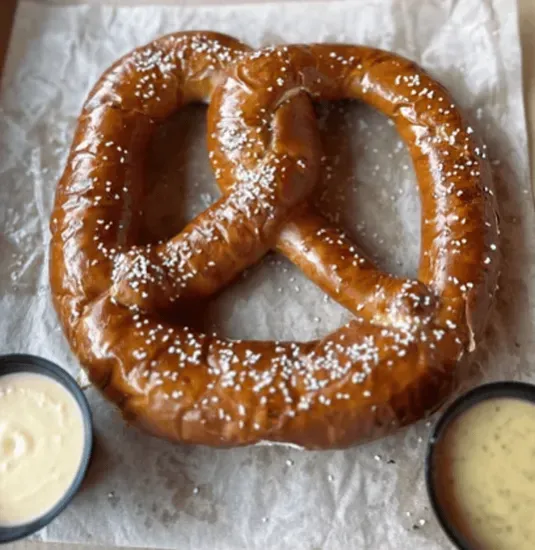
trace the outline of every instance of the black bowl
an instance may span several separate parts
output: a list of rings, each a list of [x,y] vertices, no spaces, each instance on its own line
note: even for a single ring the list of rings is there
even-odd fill
[[[21,525],[0,527],[0,544],[9,542],[26,537],[46,526],[65,509],[79,489],[86,473],[91,457],[93,442],[92,415],[87,401],[82,391],[72,376],[59,366],[45,359],[30,355],[15,354],[0,356],[0,376],[21,372],[30,372],[45,375],[60,383],[69,391],[76,401],[82,413],[84,428],[84,449],[78,471],[71,485],[65,495],[51,510],[41,517]]]
[[[476,404],[489,399],[502,398],[515,398],[535,403],[535,385],[518,382],[497,382],[480,386],[466,393],[453,402],[441,416],[431,432],[425,462],[425,472],[427,491],[434,512],[441,526],[453,544],[461,550],[477,550],[466,539],[465,537],[448,518],[437,497],[435,483],[434,467],[436,445],[447,430],[453,420]]]

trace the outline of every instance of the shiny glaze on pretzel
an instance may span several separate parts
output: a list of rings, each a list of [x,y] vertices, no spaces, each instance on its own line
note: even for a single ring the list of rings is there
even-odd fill
[[[307,448],[343,447],[381,436],[436,409],[455,387],[458,363],[481,336],[491,304],[497,277],[497,225],[489,167],[467,124],[446,91],[415,64],[389,53],[363,47],[334,45],[284,46],[252,52],[229,37],[207,33],[182,33],[163,38],[129,54],[107,71],[93,90],[82,113],[64,175],[59,184],[53,216],[50,270],[54,302],[70,343],[95,384],[121,408],[125,417],[155,434],[172,440],[218,446],[246,445],[266,441],[291,443]],[[409,148],[417,174],[422,203],[422,250],[418,281],[404,280],[378,271],[341,230],[330,225],[307,201],[318,175],[321,154],[311,99],[360,98],[392,118]],[[308,342],[233,341],[203,334],[166,321],[163,312],[214,294],[272,247],[283,253],[331,296],[355,314],[354,320],[320,340]],[[211,100],[208,116],[210,156],[223,197],[168,242],[136,247],[138,211],[143,205],[143,162],[155,126],[188,101]]]

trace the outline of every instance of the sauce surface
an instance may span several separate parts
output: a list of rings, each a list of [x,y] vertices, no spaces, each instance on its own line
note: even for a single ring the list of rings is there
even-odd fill
[[[41,517],[53,508],[67,492],[77,473],[82,459],[84,447],[84,428],[82,412],[73,396],[59,383],[47,376],[33,373],[15,373],[0,377],[0,526],[10,526],[23,524]]]
[[[437,444],[434,462],[434,471],[437,499],[450,521],[474,548],[481,550],[535,550],[535,404],[515,398],[495,398],[479,403],[466,411],[453,421]]]

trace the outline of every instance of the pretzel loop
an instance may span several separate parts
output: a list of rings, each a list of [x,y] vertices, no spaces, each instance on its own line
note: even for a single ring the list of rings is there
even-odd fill
[[[225,84],[217,89],[210,107],[209,126],[209,144],[212,164],[221,189],[238,169],[244,147],[242,143],[230,143],[223,138],[229,125],[257,129],[274,106],[292,94],[305,91],[314,99],[330,100],[355,99],[364,101],[392,119],[408,146],[418,177],[422,202],[422,250],[418,281],[402,280],[377,270],[340,231],[334,228],[309,208],[282,229],[275,246],[333,298],[356,315],[372,322],[394,326],[414,319],[415,314],[429,312],[437,296],[447,296],[448,300],[438,300],[436,318],[445,328],[465,324],[467,335],[480,334],[489,305],[488,294],[494,292],[495,276],[481,280],[487,268],[477,272],[493,255],[497,231],[495,208],[489,189],[490,172],[482,150],[471,136],[472,130],[466,123],[447,91],[411,62],[388,52],[357,46],[330,45],[272,47],[248,54],[236,64]],[[480,290],[479,311],[467,310],[468,297],[477,286]],[[248,113],[240,119],[239,113]]]

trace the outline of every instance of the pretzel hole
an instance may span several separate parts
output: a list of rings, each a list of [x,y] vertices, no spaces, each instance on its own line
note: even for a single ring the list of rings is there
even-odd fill
[[[205,139],[206,133],[206,106],[198,104],[190,104],[177,112],[158,128],[153,136],[146,164],[146,177],[145,200],[142,214],[139,244],[155,243],[161,240],[166,241],[181,231],[188,222],[214,202],[221,195],[209,166]]]
[[[342,228],[379,268],[394,275],[411,278],[417,278],[420,249],[420,230],[421,204],[413,165],[408,150],[391,121],[382,114],[363,103],[355,101],[318,103],[317,109],[325,158],[323,163],[322,178],[317,188],[316,202],[321,211],[335,224]]]

